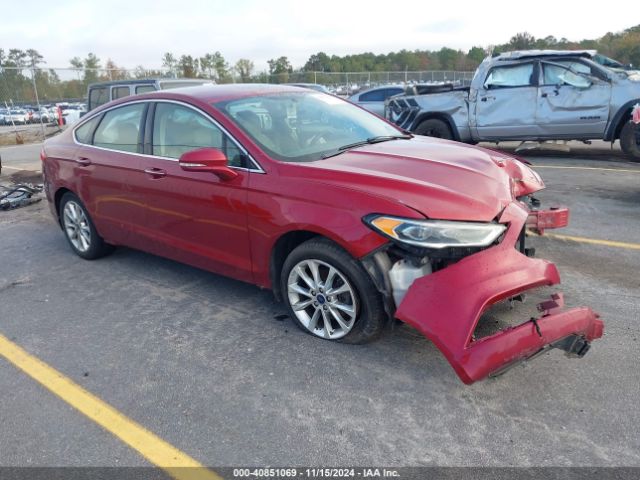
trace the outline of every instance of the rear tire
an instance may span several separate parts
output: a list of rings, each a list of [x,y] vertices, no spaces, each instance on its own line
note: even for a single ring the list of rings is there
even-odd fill
[[[437,119],[429,119],[420,123],[415,130],[414,134],[433,137],[449,140],[453,140],[453,135],[451,129],[447,123],[441,120]]]
[[[632,122],[627,122],[620,133],[620,143],[622,151],[629,156],[635,161],[640,161],[640,126]]]
[[[86,208],[77,196],[71,192],[67,192],[61,197],[59,209],[60,222],[68,242],[74,252],[82,258],[89,260],[96,259],[107,255],[113,251],[114,247],[106,243],[98,233],[92,221]]]
[[[285,260],[281,275],[281,289],[289,314],[299,328],[309,334],[323,339],[355,344],[361,344],[371,342],[379,337],[387,324],[387,316],[384,309],[382,296],[363,266],[347,252],[329,240],[321,238],[315,238],[305,242],[294,249]]]

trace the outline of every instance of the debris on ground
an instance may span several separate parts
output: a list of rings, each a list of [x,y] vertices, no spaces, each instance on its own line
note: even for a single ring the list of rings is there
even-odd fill
[[[516,153],[532,150],[549,151],[564,152],[569,153],[571,149],[566,141],[547,141],[539,142],[523,141],[515,150]]]
[[[6,211],[26,206],[43,200],[40,196],[43,190],[43,185],[25,184],[17,184],[19,185],[5,186],[0,185],[0,211]]]

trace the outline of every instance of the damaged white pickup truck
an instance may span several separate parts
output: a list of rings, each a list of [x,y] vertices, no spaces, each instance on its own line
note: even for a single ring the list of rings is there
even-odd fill
[[[532,50],[508,52],[488,57],[480,64],[469,87],[438,86],[408,87],[408,94],[391,97],[385,106],[385,117],[399,126],[414,133],[471,143],[482,141],[504,141],[587,140],[601,139],[613,142],[620,139],[623,151],[636,159],[640,159],[638,136],[629,128],[623,128],[629,123],[634,105],[640,102],[640,72],[632,70],[591,50],[571,51]]]

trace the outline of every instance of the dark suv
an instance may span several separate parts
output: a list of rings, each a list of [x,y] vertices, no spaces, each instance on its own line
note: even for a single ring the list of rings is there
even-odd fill
[[[94,83],[89,85],[87,95],[87,102],[88,112],[113,100],[129,96],[161,90],[191,86],[195,86],[214,83],[213,81],[201,79],[155,79],[130,80],[125,80]]]

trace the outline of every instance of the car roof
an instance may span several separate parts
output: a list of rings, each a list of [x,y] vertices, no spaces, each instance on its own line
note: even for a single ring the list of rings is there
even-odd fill
[[[175,88],[138,95],[134,98],[174,98],[179,96],[193,98],[206,103],[214,103],[222,101],[231,100],[255,96],[292,92],[299,93],[303,92],[310,93],[319,93],[319,92],[292,86],[268,84],[227,84],[217,85],[211,84],[209,85],[203,85]]]
[[[157,82],[167,82],[186,83],[201,84],[205,82],[212,81],[205,79],[197,79],[175,78],[149,78],[145,79],[139,79],[119,80],[99,82],[89,84],[89,88],[109,86],[125,85],[129,85],[133,84],[135,85],[146,84],[154,84]]]
[[[597,54],[597,50],[522,50],[520,51],[513,51],[501,53],[492,58],[496,60],[507,61],[525,58],[540,57],[563,56],[577,56],[591,58]]]

